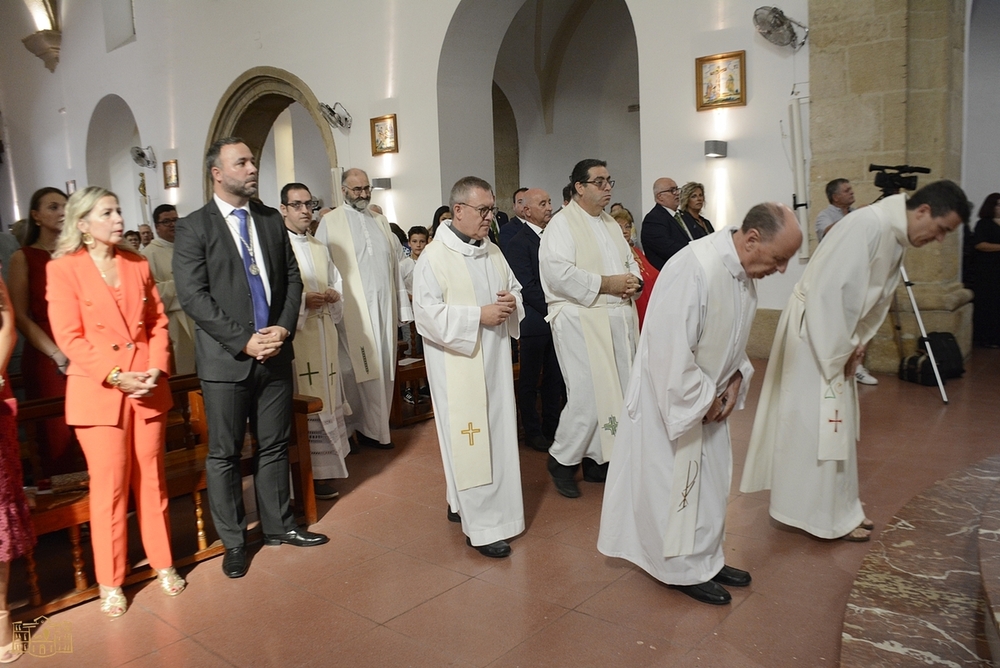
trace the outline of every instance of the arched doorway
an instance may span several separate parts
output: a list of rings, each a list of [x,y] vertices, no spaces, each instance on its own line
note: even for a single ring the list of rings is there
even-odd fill
[[[318,130],[329,164],[330,174],[321,191],[326,192],[328,187],[333,199],[328,206],[338,203],[339,183],[333,183],[338,166],[337,154],[332,131],[320,112],[318,100],[309,87],[300,79],[287,71],[271,67],[257,67],[249,70],[235,80],[225,92],[213,118],[205,145],[205,151],[217,139],[229,136],[237,136],[244,139],[260,165],[262,155],[275,122],[293,103],[297,103],[312,120]],[[212,195],[211,179],[205,174],[205,193],[206,199]],[[265,202],[273,206],[277,206],[277,200]]]
[[[86,148],[87,183],[79,186],[92,185],[106,188],[118,194],[126,229],[136,229],[144,220],[143,207],[139,195],[140,172],[149,184],[157,171],[139,167],[133,162],[130,151],[133,146],[142,146],[141,138],[134,115],[124,99],[114,94],[108,94],[99,101],[92,114],[88,129]]]
[[[997,94],[1000,89],[1000,74],[996,66],[1000,53],[1000,42],[995,38],[1000,27],[1000,4],[992,0],[973,0],[969,14],[965,93],[966,97],[962,179],[965,190],[977,208],[981,205],[987,195],[1000,189],[997,176],[1000,171],[1000,133],[996,132],[1000,124],[1000,107],[997,103]]]
[[[626,0],[461,0],[445,35],[438,72],[438,96],[442,197],[446,197],[453,182],[467,174],[476,174],[496,183],[499,208],[510,208],[510,193],[500,191],[511,170],[499,173],[513,147],[494,145],[496,124],[516,127],[519,184],[547,189],[557,207],[572,166],[583,157],[605,158],[617,182],[612,201],[623,201],[641,220],[638,47]],[[495,105],[497,99],[508,101],[516,123],[505,121],[504,104]]]

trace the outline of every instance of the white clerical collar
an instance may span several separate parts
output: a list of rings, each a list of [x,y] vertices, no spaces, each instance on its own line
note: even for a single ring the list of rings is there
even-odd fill
[[[488,247],[490,243],[488,238],[483,239],[479,245],[474,245],[465,241],[460,237],[458,232],[450,225],[441,225],[438,230],[438,234],[442,242],[448,247],[459,252],[463,255],[475,257],[481,255],[488,254]],[[435,242],[439,238],[435,236]]]
[[[529,221],[525,221],[525,225],[526,224],[540,237],[545,229]]]
[[[737,230],[736,226],[731,226],[720,230],[712,234],[707,237],[715,246],[719,252],[724,266],[729,270],[733,277],[744,282],[748,282],[749,278],[739,259],[734,243],[733,236]]]
[[[308,241],[308,234],[299,234],[290,229],[286,227],[286,231],[287,231],[291,239],[299,243],[303,243]]]

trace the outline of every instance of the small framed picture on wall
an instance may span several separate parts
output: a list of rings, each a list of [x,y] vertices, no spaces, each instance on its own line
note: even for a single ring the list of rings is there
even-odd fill
[[[374,156],[389,153],[399,153],[396,114],[392,114],[371,119],[371,132],[372,154]]]
[[[163,161],[164,188],[179,188],[179,172],[177,160]]]
[[[697,58],[696,63],[696,107],[698,111],[735,106],[746,106],[745,51],[736,51]]]

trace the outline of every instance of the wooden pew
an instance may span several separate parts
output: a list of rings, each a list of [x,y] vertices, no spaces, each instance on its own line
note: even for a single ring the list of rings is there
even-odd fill
[[[193,500],[198,549],[192,554],[175,556],[175,565],[180,567],[217,556],[224,550],[220,541],[208,545],[204,523],[205,459],[207,452],[208,432],[199,380],[194,374],[170,378],[171,390],[175,398],[175,413],[168,421],[169,440],[165,460],[168,495],[171,499],[190,494]],[[25,555],[29,595],[28,606],[13,611],[15,620],[31,619],[99,597],[98,587],[91,583],[85,571],[80,526],[89,521],[89,497],[86,490],[63,494],[39,495],[30,516],[37,536],[68,529],[74,570],[74,590],[44,602],[39,585],[34,553]],[[314,493],[308,432],[308,414],[322,410],[322,400],[297,394],[293,399],[292,435],[288,449],[297,519],[307,525],[315,523],[318,517]],[[19,405],[18,420],[20,424],[30,424],[38,420],[63,416],[64,403],[62,397],[23,402]],[[128,573],[125,586],[155,577],[155,570],[148,567]],[[253,466],[253,446],[248,435],[242,461],[243,475],[251,475]]]

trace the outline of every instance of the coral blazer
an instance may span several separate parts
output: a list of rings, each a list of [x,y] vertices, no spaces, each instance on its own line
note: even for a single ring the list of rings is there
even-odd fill
[[[74,426],[119,425],[122,413],[123,401],[132,401],[138,418],[148,419],[168,411],[173,403],[167,379],[169,367],[169,347],[168,320],[146,260],[139,254],[118,248],[116,254],[122,301],[121,309],[112,290],[105,282],[89,254],[84,250],[52,260],[47,266],[47,300],[54,341],[69,360],[65,408],[66,423]],[[129,400],[124,393],[105,382],[116,365],[124,371],[145,371],[153,367],[164,371],[151,395]]]

